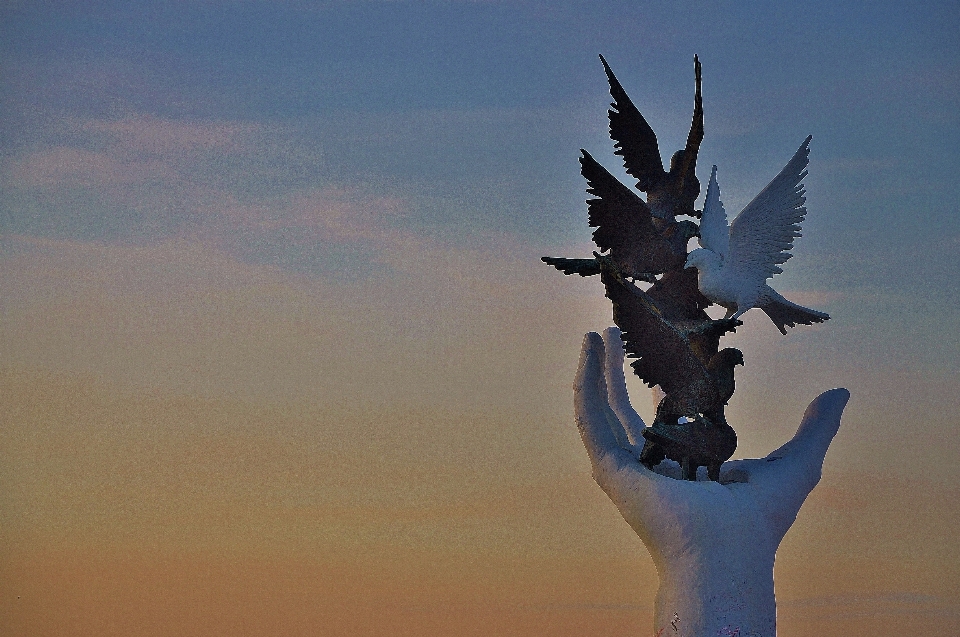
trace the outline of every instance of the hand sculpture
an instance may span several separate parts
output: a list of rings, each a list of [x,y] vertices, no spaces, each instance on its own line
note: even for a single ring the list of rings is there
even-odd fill
[[[807,496],[819,481],[825,454],[840,425],[841,414],[850,396],[846,389],[827,390],[810,404],[794,438],[764,458],[723,463],[719,482],[680,480],[680,466],[666,459],[651,472],[638,461],[644,423],[629,403],[623,371],[624,351],[618,328],[607,328],[602,339],[597,333],[586,334],[574,387],[575,414],[580,433],[590,459],[594,478],[649,549],[661,580],[655,604],[655,635],[662,637],[774,637],[777,631],[773,573],[775,552]]]

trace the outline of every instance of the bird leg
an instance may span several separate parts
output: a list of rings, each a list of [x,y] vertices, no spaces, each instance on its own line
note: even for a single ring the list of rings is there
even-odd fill
[[[724,333],[728,331],[735,331],[736,327],[742,326],[743,322],[734,317],[727,318],[725,318],[716,320],[712,322],[715,327],[723,330]]]
[[[707,467],[708,474],[708,478],[713,481],[719,482],[720,475],[720,471],[721,463],[710,463]]]
[[[682,477],[684,480],[695,481],[697,480],[697,472],[698,466],[694,460],[689,456],[684,456],[681,463],[682,473]]]

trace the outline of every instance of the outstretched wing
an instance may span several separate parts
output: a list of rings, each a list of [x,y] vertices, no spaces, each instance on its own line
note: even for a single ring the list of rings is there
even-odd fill
[[[803,180],[807,173],[810,137],[808,136],[794,156],[775,178],[744,208],[731,225],[728,262],[725,267],[730,268],[743,285],[760,286],[769,278],[783,271],[778,265],[785,263],[792,255],[788,251],[793,247],[794,239],[800,236],[801,223],[806,213]]]
[[[565,275],[578,274],[582,277],[592,276],[600,273],[600,266],[596,259],[574,259],[554,257],[542,257],[541,260],[547,264],[552,266],[563,272]]]
[[[704,116],[702,102],[702,80],[701,65],[696,54],[694,58],[695,72],[695,103],[692,121],[685,148],[685,161],[689,162],[686,167],[685,172],[695,166],[696,157],[701,143],[704,137]]]
[[[644,201],[634,192],[613,176],[585,151],[581,150],[581,172],[588,182],[587,192],[599,198],[588,200],[589,226],[598,228],[593,234],[594,242],[603,250],[611,250],[620,262],[634,262],[641,252],[647,250],[652,242],[659,240],[649,209]]]
[[[699,196],[700,184],[695,175],[696,161],[700,145],[704,137],[704,116],[702,102],[702,88],[701,65],[696,54],[694,58],[696,87],[694,111],[690,130],[680,163],[676,168],[679,179],[677,189],[682,199],[689,199],[688,203],[691,212],[694,200]],[[671,176],[675,168],[671,159]],[[684,208],[683,214],[690,214]]]
[[[717,168],[714,164],[708,187],[700,224],[699,245],[720,255],[725,260],[729,251],[730,231],[728,225],[726,212],[720,199],[720,192],[716,177]]]
[[[656,135],[639,111],[627,95],[605,60],[601,54],[600,58],[609,81],[611,95],[614,100],[608,113],[610,124],[610,135],[615,144],[615,154],[622,156],[627,173],[637,179],[637,189],[647,192],[664,178],[665,174]]]
[[[606,295],[613,303],[615,323],[621,328],[626,354],[637,359],[632,365],[638,376],[650,386],[659,385],[668,395],[679,392],[690,385],[710,384],[712,380],[705,366],[692,351],[687,340],[680,331],[663,318],[659,310],[645,293],[606,268],[601,268],[601,277],[606,289]]]

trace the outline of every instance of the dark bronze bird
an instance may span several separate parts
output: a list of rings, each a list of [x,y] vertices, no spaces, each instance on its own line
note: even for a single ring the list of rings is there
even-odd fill
[[[713,303],[701,293],[698,287],[697,271],[691,268],[666,272],[657,282],[646,291],[647,296],[659,310],[663,319],[678,326],[693,325],[701,325],[712,319],[704,310]],[[695,354],[703,361],[708,362],[719,351],[719,337],[697,331],[690,331],[687,335]]]
[[[736,448],[736,434],[724,418],[724,407],[734,392],[734,366],[743,364],[742,352],[733,348],[719,349],[719,338],[742,323],[733,319],[711,320],[704,312],[700,318],[687,319],[684,308],[685,300],[661,293],[660,297],[668,302],[664,310],[646,293],[625,279],[611,259],[600,257],[601,273],[607,296],[613,303],[613,320],[621,329],[627,355],[637,359],[631,365],[638,377],[651,387],[659,385],[666,394],[658,406],[655,423],[644,431],[646,442],[640,460],[652,468],[666,456],[680,463],[686,479],[696,479],[697,466],[706,466],[711,479],[718,480],[720,465],[732,455]],[[680,318],[667,318],[667,311],[680,312]],[[693,312],[694,317],[703,312],[701,307]]]
[[[588,183],[587,192],[596,197],[587,201],[590,226],[595,228],[593,240],[602,251],[607,251],[621,273],[631,278],[654,282],[657,274],[682,268],[686,260],[686,249],[689,239],[697,234],[697,225],[691,221],[664,220],[654,217],[642,198],[612,175],[587,152],[582,150],[581,171]],[[601,271],[595,259],[569,259],[545,257],[541,260],[568,274],[593,275]]]
[[[610,134],[615,144],[615,153],[621,156],[627,173],[637,180],[636,187],[647,194],[647,204],[655,217],[671,221],[675,216],[684,215],[699,217],[700,213],[694,209],[694,204],[700,193],[700,183],[695,174],[698,151],[704,136],[704,130],[701,85],[701,67],[698,57],[694,57],[696,87],[693,117],[685,148],[676,152],[671,158],[669,172],[664,171],[656,135],[627,94],[601,54],[601,60],[609,82],[611,95],[614,100],[608,113],[610,124]]]

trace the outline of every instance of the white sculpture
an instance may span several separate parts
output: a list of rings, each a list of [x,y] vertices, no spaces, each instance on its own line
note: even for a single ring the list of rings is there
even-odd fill
[[[594,478],[649,549],[661,579],[655,606],[655,635],[662,637],[774,637],[777,631],[773,571],[776,550],[808,494],[818,483],[825,454],[840,425],[840,417],[850,395],[844,388],[826,391],[809,405],[795,437],[765,458],[725,462],[719,481],[681,481],[679,465],[666,459],[651,472],[637,460],[644,423],[629,403],[623,371],[624,350],[618,328],[607,328],[602,339],[597,333],[586,334],[574,387],[575,412],[578,426],[592,465]]]
[[[766,284],[766,280],[783,271],[779,266],[792,256],[789,252],[795,239],[800,236],[800,225],[806,213],[803,180],[805,176],[811,138],[807,137],[803,144],[784,168],[740,213],[728,228],[726,214],[722,204],[714,165],[708,188],[699,230],[699,243],[702,247],[688,254],[685,266],[698,268],[699,290],[708,299],[728,309],[727,318],[738,318],[752,307],[760,307],[785,335],[787,325],[819,323],[830,317],[826,314],[791,303]]]

